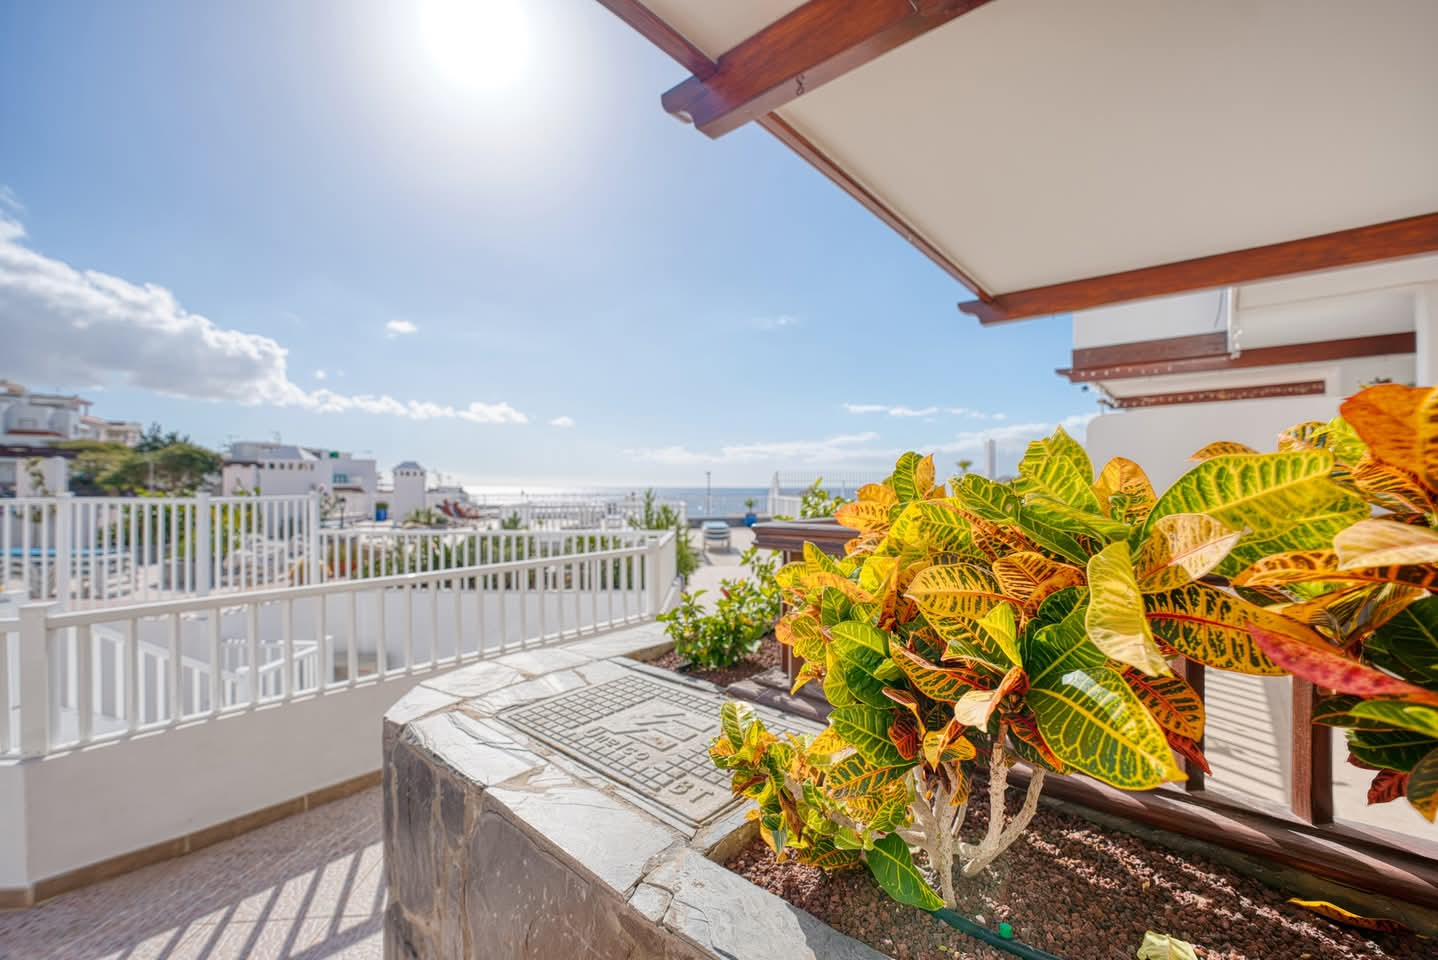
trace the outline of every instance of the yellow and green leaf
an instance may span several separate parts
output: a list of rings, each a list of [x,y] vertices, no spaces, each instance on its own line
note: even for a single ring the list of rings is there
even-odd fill
[[[1438,814],[1438,748],[1426,753],[1409,771],[1406,792],[1406,796],[1410,804],[1431,823]]]
[[[1115,457],[1108,462],[1101,471],[1093,486],[1094,493],[1106,514],[1131,524],[1142,523],[1156,502],[1156,496],[1147,474],[1137,462],[1121,457]]]
[[[1048,675],[1042,685],[1035,681],[1027,695],[1043,739],[1061,760],[1074,768],[1120,789],[1133,790],[1150,789],[1168,781],[1185,779],[1177,766],[1162,728],[1116,671],[1104,666],[1072,669],[1060,675]]]
[[[1219,456],[1252,455],[1260,452],[1244,444],[1232,441],[1217,441],[1205,445],[1188,458],[1191,462],[1202,462]]]
[[[1178,588],[1207,574],[1223,560],[1242,536],[1242,531],[1231,531],[1219,521],[1204,514],[1171,514],[1157,520],[1134,560],[1134,569],[1142,592],[1162,592]]]
[[[898,460],[891,478],[892,488],[900,502],[926,499],[934,488],[935,470],[932,455],[921,457],[915,452],[906,452]]]
[[[1359,496],[1343,489],[1328,476],[1334,460],[1327,450],[1305,450],[1288,453],[1218,456],[1197,465],[1181,477],[1160,498],[1147,519],[1142,536],[1147,541],[1161,518],[1180,513],[1202,513],[1214,518],[1231,530],[1252,531],[1252,538],[1263,543],[1263,553],[1327,545],[1321,536],[1331,537],[1338,529],[1327,529],[1342,519],[1344,527],[1368,512]],[[1247,536],[1218,569],[1222,572],[1239,569],[1256,558],[1241,550],[1250,540]]]
[[[919,573],[909,585],[907,596],[915,601],[927,617],[979,620],[996,605],[1006,599],[994,577],[985,569],[975,564],[963,563],[927,567]]]
[[[1327,901],[1309,900],[1290,898],[1288,902],[1340,924],[1362,929],[1386,932],[1409,932],[1410,928],[1398,920],[1370,917],[1354,913]]]
[[[1018,643],[1017,624],[1013,606],[1005,602],[997,604],[978,621],[978,629],[994,646],[998,648],[1011,666],[1021,666],[1022,662]]]
[[[839,735],[848,743],[871,765],[877,767],[902,765],[905,761],[887,735],[892,716],[892,711],[861,704],[837,707],[831,712],[830,723]]]
[[[1003,594],[1032,613],[1052,594],[1067,587],[1084,585],[1085,573],[1082,568],[1059,562],[1034,551],[1021,551],[1002,556],[992,562],[992,570]]]
[[[873,847],[865,852],[865,860],[871,872],[879,884],[892,898],[901,903],[928,911],[936,910],[943,906],[943,899],[930,888],[914,865],[908,845],[898,834],[891,833],[874,841]]]
[[[829,767],[825,783],[837,798],[847,799],[872,793],[903,776],[914,764],[906,761],[886,766],[874,766],[857,753]]]
[[[1098,515],[1106,515],[1103,505],[1093,490],[1093,470],[1087,452],[1059,427],[1051,437],[1031,442],[1018,468],[1019,475],[1014,485],[1018,492],[1025,495],[1039,494],[1078,510]]]
[[[931,663],[915,653],[896,644],[891,647],[891,655],[917,690],[929,699],[944,702],[955,701],[967,690],[991,686],[992,682],[979,673],[971,670],[941,667]]]
[[[1317,638],[1309,628],[1207,584],[1195,582],[1173,591],[1144,595],[1146,618],[1154,635],[1182,654],[1205,665],[1233,672],[1262,676],[1281,676],[1286,670],[1269,659],[1247,631],[1255,625],[1267,630]]]
[[[1386,726],[1391,729],[1396,728],[1417,732],[1438,740],[1438,706],[1395,699],[1369,699],[1357,701],[1348,711],[1356,717],[1367,719]]]
[[[1145,614],[1144,599],[1132,567],[1127,542],[1120,541],[1111,544],[1090,559],[1087,568],[1090,596],[1086,624],[1090,640],[1109,658],[1134,667],[1151,676],[1169,675],[1171,671],[1155,641]]]
[[[1340,414],[1353,428],[1376,458],[1413,472],[1431,489],[1438,489],[1438,388],[1410,387],[1398,384],[1384,384],[1366,389],[1346,400],[1340,407]]]
[[[1416,565],[1438,565],[1438,532],[1428,527],[1374,518],[1360,521],[1339,533],[1333,541],[1339,568],[1346,570]]]

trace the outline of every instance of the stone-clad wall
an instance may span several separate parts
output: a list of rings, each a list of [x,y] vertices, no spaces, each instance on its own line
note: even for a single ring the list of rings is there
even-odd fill
[[[696,827],[503,721],[502,710],[641,672],[713,699],[715,733],[721,695],[707,684],[687,682],[626,660],[603,658],[654,643],[654,627],[644,627],[573,646],[519,654],[457,671],[416,689],[386,715],[384,730],[384,823],[388,893],[385,945],[388,960],[472,958],[476,960],[697,960],[701,958],[827,958],[879,960],[879,955],[725,869],[705,854],[743,838],[742,811],[731,809]]]

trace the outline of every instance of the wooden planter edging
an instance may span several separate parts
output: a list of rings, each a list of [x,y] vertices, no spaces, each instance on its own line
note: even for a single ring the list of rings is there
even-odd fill
[[[1306,684],[1294,685],[1293,782],[1290,818],[1206,792],[1202,774],[1195,771],[1180,789],[1131,794],[1082,777],[1050,777],[1045,785],[1045,795],[1125,819],[1289,866],[1342,884],[1438,910],[1438,844],[1391,832],[1348,824],[1332,824],[1331,756],[1326,749],[1330,730],[1310,723],[1313,690]],[[840,557],[855,532],[832,520],[768,521],[755,525],[755,547],[782,551],[786,562],[801,558],[804,543],[811,542],[828,554]],[[1186,662],[1186,677],[1203,694],[1203,666]],[[782,661],[791,678],[796,677],[800,664],[786,646]],[[1021,783],[1027,775],[1015,771]]]

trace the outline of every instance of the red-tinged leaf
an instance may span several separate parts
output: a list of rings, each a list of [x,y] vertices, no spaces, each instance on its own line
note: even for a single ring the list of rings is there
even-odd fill
[[[1367,797],[1367,803],[1374,804],[1388,802],[1402,797],[1407,787],[1409,777],[1407,773],[1391,770],[1382,770],[1377,773],[1368,790]]]
[[[916,720],[921,720],[917,698],[910,691],[885,686],[882,690],[883,695],[895,703],[907,708]]]
[[[1271,660],[1291,673],[1308,680],[1321,688],[1362,697],[1396,697],[1438,706],[1438,691],[1430,691],[1368,666],[1321,641],[1310,641],[1266,631],[1251,624],[1248,631]]]
[[[920,748],[921,732],[914,718],[907,714],[901,714],[890,726],[888,732],[889,738],[905,761],[913,760],[918,754]]]
[[[1378,771],[1383,769],[1360,759],[1350,752],[1347,758],[1347,763],[1357,768],[1372,771]]]
[[[1212,774],[1209,764],[1196,741],[1167,730],[1165,730],[1166,736],[1170,745],[1177,754],[1208,775]]]

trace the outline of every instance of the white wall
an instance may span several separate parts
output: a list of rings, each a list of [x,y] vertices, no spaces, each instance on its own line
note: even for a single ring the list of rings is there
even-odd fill
[[[381,763],[381,720],[384,712],[422,678],[401,676],[373,682],[343,693],[262,707],[254,711],[34,760],[0,763],[0,883],[0,887],[24,887],[40,879],[180,836],[378,769]]]
[[[426,506],[426,475],[424,471],[404,470],[396,470],[394,474],[394,488],[390,501],[390,517],[401,521],[411,512]]]
[[[1081,311],[1073,316],[1073,347],[1079,349],[1145,340],[1162,339],[1223,331],[1226,327],[1222,309],[1222,291],[1211,290],[1166,298],[1127,303]]]
[[[1085,445],[1097,471],[1113,456],[1123,456],[1138,462],[1148,473],[1156,490],[1160,492],[1195,464],[1187,459],[1205,444],[1220,440],[1239,441],[1261,451],[1274,451],[1278,434],[1289,426],[1307,420],[1327,420],[1337,415],[1342,395],[1332,395],[1178,405],[1125,411],[1097,417],[1088,424]]]

